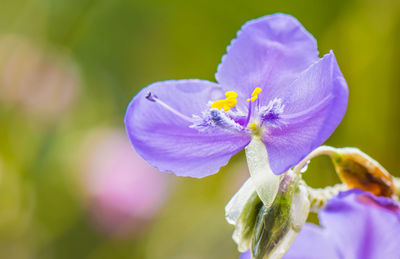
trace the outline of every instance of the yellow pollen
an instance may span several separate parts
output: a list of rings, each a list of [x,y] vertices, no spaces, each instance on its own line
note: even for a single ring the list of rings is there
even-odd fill
[[[236,97],[237,99],[238,94],[236,92],[232,91],[229,91],[225,93],[226,99],[222,100],[218,100],[214,102],[211,106],[211,108],[215,108],[219,110],[223,108],[225,112],[236,106],[237,102]]]
[[[249,129],[253,131],[256,131],[257,129],[257,125],[254,123],[249,123],[248,126]]]
[[[258,87],[256,87],[251,95],[251,98],[249,98],[248,97],[247,102],[251,102],[249,101],[254,102],[258,97],[258,93],[259,95],[262,91],[262,89]]]
[[[225,97],[226,95],[227,99],[230,98],[234,99],[237,98],[238,94],[236,92],[232,91],[229,91],[225,93]]]

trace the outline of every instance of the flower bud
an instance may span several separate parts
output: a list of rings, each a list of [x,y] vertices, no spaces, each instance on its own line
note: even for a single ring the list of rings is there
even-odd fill
[[[233,238],[237,243],[240,252],[244,252],[250,249],[253,258],[257,259],[268,258],[281,258],[288,249],[296,236],[305,222],[308,215],[310,204],[307,197],[307,192],[304,186],[299,185],[299,177],[291,171],[285,174],[280,182],[279,190],[271,206],[267,207],[258,196],[251,179],[249,179],[227,205],[226,212],[228,222],[235,225],[235,230]]]
[[[256,191],[252,178],[249,178],[232,198],[229,202],[225,208],[226,215],[226,219],[228,223],[234,225],[235,229],[232,238],[237,243],[239,252],[244,252],[249,250],[257,214],[263,204]]]
[[[335,166],[335,168],[342,182],[346,184],[350,188],[358,188],[378,196],[392,197],[395,193],[396,189],[392,177],[380,164],[370,157],[356,148],[343,148],[334,150],[331,155],[332,160]]]

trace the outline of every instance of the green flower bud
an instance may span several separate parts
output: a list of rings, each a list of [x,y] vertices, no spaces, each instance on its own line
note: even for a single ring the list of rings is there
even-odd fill
[[[310,204],[307,197],[307,191],[304,186],[299,185],[299,178],[294,172],[290,171],[285,174],[280,182],[279,189],[274,200],[270,206],[265,206],[257,194],[250,178],[226,206],[226,214],[228,222],[235,225],[235,230],[233,238],[237,243],[239,251],[243,252],[251,249],[253,259],[276,258],[281,258],[289,248],[291,244],[305,222],[308,215]]]

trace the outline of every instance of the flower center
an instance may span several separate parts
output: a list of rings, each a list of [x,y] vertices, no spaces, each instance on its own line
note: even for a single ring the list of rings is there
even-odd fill
[[[177,110],[160,100],[157,95],[150,92],[145,96],[146,100],[156,103],[165,109],[176,115],[182,119],[190,123],[190,127],[202,132],[207,131],[222,130],[230,132],[234,134],[263,135],[266,126],[279,127],[285,124],[279,120],[284,117],[282,115],[284,108],[281,98],[276,98],[271,101],[265,106],[261,106],[258,97],[263,90],[257,86],[252,93],[250,98],[247,99],[248,105],[247,111],[242,109],[245,107],[236,107],[238,94],[232,90],[225,93],[225,99],[212,102],[209,107],[200,114],[194,114],[190,117]]]
[[[262,135],[264,131],[263,123],[271,121],[272,126],[278,125],[278,123],[274,121],[278,120],[280,115],[283,111],[284,106],[279,98],[275,98],[266,106],[259,107],[260,105],[258,97],[262,90],[262,89],[258,87],[254,89],[251,95],[247,100],[248,104],[248,110],[242,111],[243,107],[236,107],[238,94],[232,90],[225,93],[226,98],[224,99],[215,101],[211,104],[209,109],[203,112],[201,116],[197,115],[193,115],[194,123],[189,127],[202,131],[209,131],[215,129],[220,129],[234,133],[253,135]]]

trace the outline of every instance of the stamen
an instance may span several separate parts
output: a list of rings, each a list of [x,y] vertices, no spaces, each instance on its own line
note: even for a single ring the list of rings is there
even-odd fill
[[[251,102],[249,101],[254,102],[256,99],[257,101],[258,96],[262,91],[262,89],[258,87],[256,87],[252,93],[251,96],[251,98],[247,99],[247,102]]]
[[[150,92],[144,97],[148,100],[152,102],[158,103],[160,105],[164,108],[168,110],[179,117],[191,123],[194,121],[189,117],[183,114],[165,103],[159,99],[156,95]]]
[[[261,107],[260,112],[261,122],[261,126],[267,121],[271,122],[276,120],[279,119],[284,110],[285,105],[282,104],[282,100],[279,98],[275,98],[271,101],[270,101],[268,105],[266,106]]]
[[[237,123],[229,117],[223,112],[214,108],[207,112],[203,112],[202,117],[195,115],[194,114],[193,119],[194,123],[190,127],[196,129],[200,131],[207,131],[218,128],[226,131],[233,132],[241,132],[245,129],[241,125]]]
[[[149,93],[144,97],[148,100],[154,102],[156,101],[155,98],[159,98],[155,95],[154,96],[151,92],[147,92]]]
[[[228,111],[232,108],[236,106],[237,102],[236,97],[237,99],[238,94],[236,92],[232,91],[229,91],[225,93],[226,99],[222,100],[218,100],[213,103],[212,102],[211,108],[214,108],[219,110],[223,108],[225,110],[223,111]]]
[[[257,125],[254,123],[250,123],[249,125],[248,123],[248,128],[253,131],[255,131],[257,129]]]
[[[252,111],[252,102],[249,102],[248,111],[248,113],[246,121],[244,125],[248,125],[249,122],[251,117]]]
[[[219,110],[222,109],[225,104],[226,101],[224,100],[219,100],[215,101],[213,104],[212,102],[211,108],[215,108]]]
[[[238,95],[236,92],[232,91],[229,91],[225,93],[225,97],[226,95],[227,99],[232,98],[232,99],[236,99]]]

